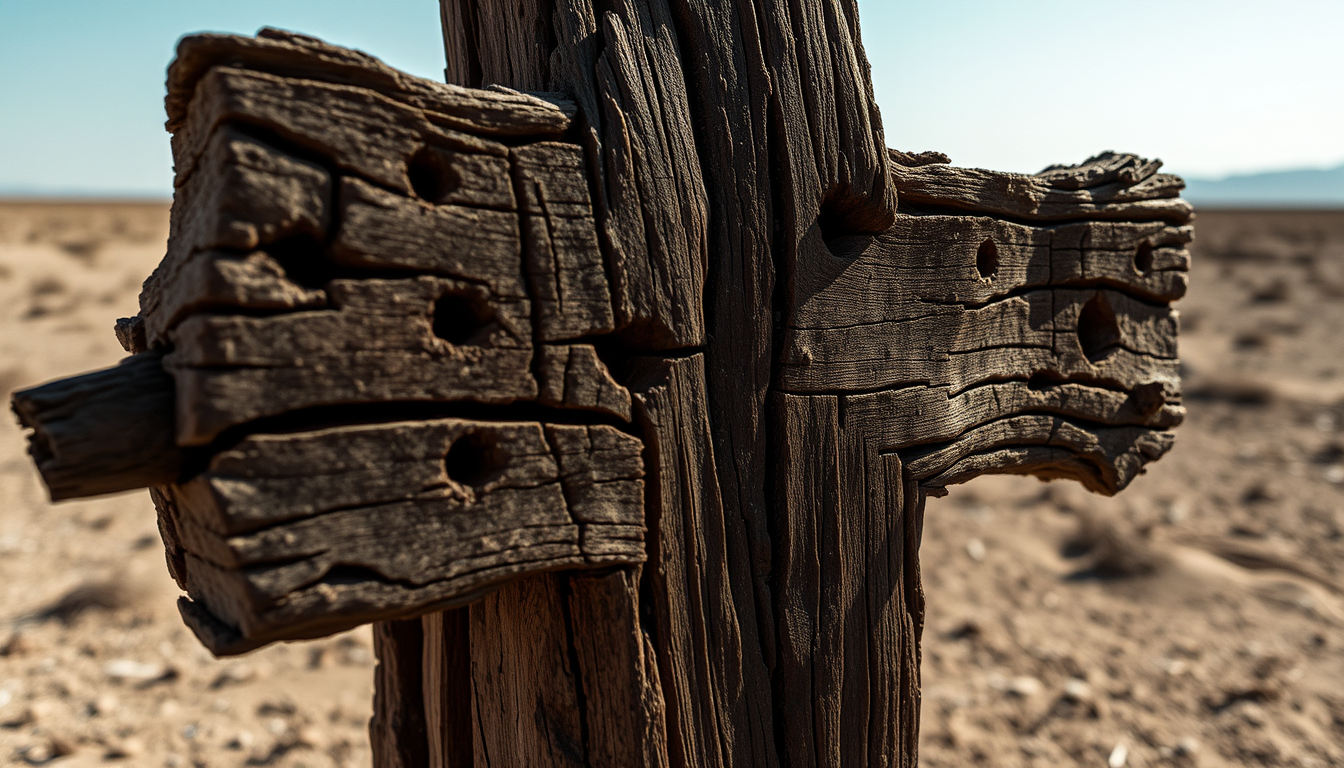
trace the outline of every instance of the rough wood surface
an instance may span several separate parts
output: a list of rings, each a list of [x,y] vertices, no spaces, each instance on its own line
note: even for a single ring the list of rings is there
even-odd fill
[[[130,348],[170,352],[177,443],[214,454],[203,473],[153,490],[171,571],[187,591],[182,616],[217,654],[327,633],[365,621],[425,616],[419,623],[380,626],[380,761],[440,765],[852,766],[917,764],[921,597],[917,553],[925,497],[983,473],[1014,472],[1074,480],[1114,494],[1169,448],[1181,410],[1173,303],[1185,293],[1191,210],[1157,162],[1113,152],[1030,176],[951,167],[944,156],[886,151],[852,0],[575,2],[442,0],[450,87],[409,78],[368,57],[293,34],[188,37],[170,74],[169,108],[179,186],[168,253],[119,335]]]
[[[421,659],[423,671],[422,677],[406,684],[407,692],[422,696],[427,734],[428,756],[417,764],[429,768],[456,768],[473,765],[475,734],[471,708],[456,705],[460,701],[469,701],[473,684],[470,648],[470,608],[463,608],[427,614],[420,619],[424,639]],[[407,706],[414,707],[416,702],[412,701]]]
[[[460,400],[504,404],[537,396],[531,369],[532,352],[527,300],[498,301],[477,283],[428,277],[403,280],[334,280],[326,286],[331,309],[261,317],[234,315],[194,315],[174,329],[175,351],[165,359],[177,382],[177,441],[184,445],[205,444],[231,426],[304,408],[345,404],[414,401],[442,402]]]
[[[33,431],[28,435],[28,450],[47,487],[52,501],[101,495],[176,481],[183,467],[183,453],[173,444],[173,381],[163,370],[161,354],[148,353],[127,358],[116,367],[13,392],[11,405],[22,426]]]
[[[437,654],[425,654],[425,648],[429,643],[418,619],[377,622],[374,627],[374,649],[378,662],[375,673],[374,712],[369,724],[370,742],[374,764],[391,768],[419,768],[428,765],[428,750],[431,736],[439,731],[437,722],[426,720],[427,708],[421,697],[422,662],[437,658]]]
[[[249,645],[282,637],[327,634],[337,628],[468,601],[505,580],[531,572],[643,562],[642,466],[639,441],[607,427],[451,420],[336,428],[298,434],[253,436],[214,457],[207,471],[174,491],[179,509],[177,532],[186,553],[184,582],[191,598]],[[227,654],[231,647],[216,645],[211,650]]]
[[[1189,223],[1193,216],[1193,206],[1178,197],[1185,184],[1177,176],[1156,173],[1161,161],[1149,161],[1136,156],[1105,153],[1076,166],[1054,166],[1034,176],[976,169],[955,168],[939,162],[907,166],[899,162],[905,153],[897,153],[892,164],[893,179],[900,192],[902,206],[939,206],[1031,221],[1105,220],[1162,221],[1177,225]]]

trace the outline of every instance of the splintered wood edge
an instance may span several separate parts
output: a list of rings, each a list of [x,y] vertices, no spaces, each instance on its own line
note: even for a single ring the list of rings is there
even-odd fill
[[[415,101],[418,106],[457,120],[462,128],[494,136],[557,136],[567,131],[578,109],[572,101],[557,94],[527,94],[507,89],[470,89],[415,77],[387,66],[380,60],[362,52],[331,45],[313,37],[264,28],[256,37],[216,34],[191,35],[183,38],[168,73],[168,94],[164,102],[169,116],[167,130],[176,132],[184,123],[196,84],[210,68],[223,64],[264,70],[287,76],[361,87],[403,100]]]
[[[188,596],[179,596],[177,606],[183,621],[207,650],[219,658],[242,655],[278,642],[298,642],[323,638],[373,622],[397,619],[409,619],[474,603],[500,588],[501,582],[446,600],[428,604],[411,611],[399,608],[375,614],[325,617],[323,621],[311,621],[280,631],[248,637],[211,612],[205,604]]]

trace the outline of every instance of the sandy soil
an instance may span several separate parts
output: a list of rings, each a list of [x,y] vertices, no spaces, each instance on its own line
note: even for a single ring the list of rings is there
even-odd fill
[[[1059,766],[1344,766],[1344,213],[1209,213],[1200,215],[1191,295],[1182,305],[1189,416],[1173,453],[1116,500],[1091,496],[1075,487],[1017,478],[984,478],[929,504],[923,553],[928,609],[924,658],[924,766]],[[13,422],[0,423],[0,764],[196,766],[366,766],[372,661],[367,630],[313,643],[273,647],[234,661],[215,661],[197,644],[175,614],[175,589],[164,570],[151,505],[144,493],[53,506],[47,503]],[[167,219],[166,205],[59,205],[3,203],[0,211],[0,391],[112,363],[123,355],[110,330],[114,318],[134,313],[139,284],[161,255]]]
[[[238,660],[215,661],[183,626],[175,608],[176,590],[166,572],[151,503],[144,492],[51,506],[27,456],[20,431],[11,418],[0,419],[0,743],[0,764],[106,765],[110,762],[139,766],[366,766],[371,762],[366,738],[372,691],[372,653],[368,629],[314,643],[272,647]],[[140,283],[161,258],[167,234],[168,205],[51,205],[0,203],[0,391],[114,363],[125,355],[110,329],[116,317],[135,314]]]

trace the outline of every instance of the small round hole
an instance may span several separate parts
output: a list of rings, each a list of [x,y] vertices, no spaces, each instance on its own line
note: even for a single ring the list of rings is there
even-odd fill
[[[999,258],[996,245],[993,240],[987,238],[980,245],[977,252],[976,266],[981,279],[991,279],[997,274],[999,267]]]
[[[407,170],[408,179],[415,194],[424,201],[435,204],[443,203],[460,185],[460,178],[447,153],[434,147],[423,146],[409,160]]]
[[[474,297],[455,294],[445,294],[435,302],[432,321],[432,328],[435,336],[455,346],[478,345],[482,333],[491,323],[491,315],[488,305]]]
[[[1148,275],[1153,270],[1153,249],[1151,244],[1145,240],[1137,247],[1134,258],[1134,265],[1136,270],[1142,275]]]
[[[456,439],[445,456],[444,465],[448,478],[458,484],[475,488],[486,484],[497,477],[503,470],[508,460],[498,448],[492,435],[484,435],[478,432],[469,432]]]
[[[1081,348],[1089,361],[1095,363],[1105,359],[1120,345],[1121,335],[1116,315],[1104,293],[1097,293],[1083,306],[1078,319],[1077,332]]]

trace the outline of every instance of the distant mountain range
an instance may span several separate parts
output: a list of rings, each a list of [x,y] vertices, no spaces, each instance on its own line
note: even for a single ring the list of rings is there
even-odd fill
[[[1344,164],[1334,168],[1322,170],[1293,170],[1231,176],[1218,180],[1187,178],[1187,187],[1182,195],[1197,207],[1209,207],[1344,208]]]

